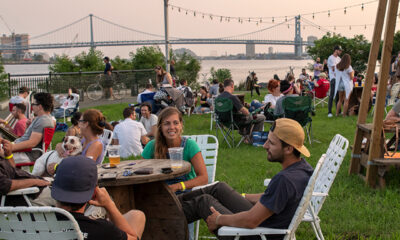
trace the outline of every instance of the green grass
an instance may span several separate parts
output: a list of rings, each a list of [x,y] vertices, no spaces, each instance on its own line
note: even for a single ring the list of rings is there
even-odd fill
[[[326,239],[400,239],[400,208],[399,193],[400,179],[398,170],[392,169],[387,175],[387,187],[381,190],[371,189],[357,176],[348,174],[351,151],[350,147],[339,172],[319,215],[321,219],[321,227]],[[226,182],[239,192],[254,193],[264,192],[263,179],[272,177],[281,170],[280,164],[267,162],[265,151],[260,147],[254,147],[242,144],[239,148],[229,149],[219,133],[219,149],[216,176],[216,180]],[[334,135],[338,133],[347,138],[352,146],[355,133],[357,117],[355,116],[345,118],[339,117],[327,118],[326,104],[324,108],[318,107],[313,118],[313,128],[314,138],[322,143],[306,144],[311,153],[311,157],[306,160],[314,167],[320,157],[326,150]],[[210,132],[210,115],[193,115],[189,117],[184,116],[184,134],[215,134],[215,128]],[[122,118],[122,110],[128,104],[118,104],[95,107],[104,113],[109,121]],[[296,233],[298,239],[315,239],[313,232],[309,223],[302,223]],[[203,221],[200,235],[210,235]],[[53,141],[58,143],[64,134],[57,132]],[[246,92],[246,101],[250,103],[250,95]],[[266,92],[262,90],[262,97],[257,98],[261,101]],[[235,139],[240,139],[238,134]],[[265,124],[267,130],[269,125]]]

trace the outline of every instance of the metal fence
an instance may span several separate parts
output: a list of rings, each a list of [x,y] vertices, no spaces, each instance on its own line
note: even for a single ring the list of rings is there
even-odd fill
[[[99,71],[93,72],[78,72],[56,73],[51,72],[42,74],[22,74],[14,75],[8,74],[8,86],[9,88],[8,93],[9,97],[17,95],[20,87],[24,86],[28,87],[31,91],[40,92],[47,92],[55,94],[67,93],[69,87],[74,87],[77,89],[83,94],[89,85],[104,78],[103,72]],[[113,81],[123,82],[130,91],[132,96],[136,96],[141,89],[144,89],[146,84],[150,81],[155,87],[155,73],[153,69],[147,69],[143,70],[127,70],[113,71]]]

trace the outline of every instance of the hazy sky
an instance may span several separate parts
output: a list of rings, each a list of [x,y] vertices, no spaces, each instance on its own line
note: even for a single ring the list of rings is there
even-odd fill
[[[145,32],[164,35],[163,0],[120,0],[116,1],[104,0],[72,0],[68,1],[52,0],[39,0],[35,1],[27,0],[2,0],[0,14],[16,33],[29,33],[31,37],[45,33],[73,22],[91,13],[102,18],[127,27]],[[369,25],[374,23],[378,2],[365,4],[363,12],[360,7],[348,8],[344,15],[344,7],[369,2],[356,0],[301,0],[201,0],[170,0],[170,4],[202,12],[234,17],[275,17],[274,25],[285,20],[276,18],[279,16],[294,15],[335,9],[339,8],[342,10],[330,12],[330,18],[327,13],[315,14],[314,20],[311,15],[302,17],[322,26],[332,26],[327,28],[333,31],[333,26],[338,26],[335,30],[345,36],[351,37],[355,34],[364,34],[370,41],[372,37],[373,26]],[[215,16],[212,21],[207,15],[204,19],[197,13],[195,18],[192,13],[179,12],[176,8],[173,10],[169,9],[169,23],[171,36],[194,38],[219,37],[236,35],[263,29],[272,25],[272,20],[265,20],[258,26],[245,20],[242,24],[235,20],[221,22]],[[89,25],[86,21],[62,32],[39,39],[36,41],[62,41],[67,42],[88,40]],[[197,55],[244,53],[245,45],[177,45],[172,48],[186,47],[192,49]],[[126,40],[136,38],[129,31],[113,30],[108,24],[102,24],[95,18],[95,40]],[[254,38],[292,40],[294,37],[294,26],[293,22],[255,36]],[[118,55],[125,57],[136,48],[131,46],[128,47],[116,47],[98,48],[111,57]],[[323,32],[308,25],[302,28],[302,36],[305,40],[308,35],[322,36]],[[66,53],[72,55],[87,49],[45,50],[49,53]],[[275,51],[293,51],[293,46],[287,47],[272,46]],[[256,45],[256,52],[267,52],[270,46],[262,45]],[[0,33],[9,35],[9,31],[0,19]],[[353,25],[350,30],[349,25]],[[364,25],[358,27],[354,25]]]

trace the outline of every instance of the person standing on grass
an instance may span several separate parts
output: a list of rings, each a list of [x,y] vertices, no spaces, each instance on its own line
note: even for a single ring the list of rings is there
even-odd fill
[[[264,193],[256,194],[241,194],[237,192],[225,183],[219,182],[207,187],[180,195],[178,197],[185,215],[188,223],[201,219],[206,221],[210,231],[217,235],[218,229],[223,226],[227,226],[247,228],[266,227],[283,229],[287,229],[303,196],[304,191],[313,172],[313,168],[301,156],[302,153],[305,157],[311,156],[308,150],[304,145],[304,140],[305,136],[304,131],[300,124],[294,120],[285,118],[281,118],[274,122],[269,132],[268,139],[263,146],[267,153],[267,158],[269,162],[276,162],[281,164],[282,170],[272,178],[267,188]],[[268,236],[268,239],[282,239],[283,237],[279,235]],[[245,239],[259,239],[259,236],[245,237]]]
[[[317,57],[315,62],[313,66],[314,74],[314,79],[318,81],[319,80],[319,76],[320,74],[323,70],[323,66],[320,62],[320,58],[318,57]]]
[[[349,54],[345,54],[339,63],[337,64],[336,68],[336,72],[335,97],[337,93],[339,95],[339,99],[337,103],[336,112],[336,116],[338,116],[341,109],[342,103],[343,105],[343,113],[342,111],[343,117],[347,115],[348,106],[349,102],[349,98],[353,88],[353,85],[354,71],[351,65],[351,58]]]
[[[104,57],[103,62],[104,60],[105,66],[104,73],[105,77],[104,86],[105,86],[106,96],[110,96],[108,100],[114,100],[114,98],[112,86],[112,72],[113,68],[111,65],[109,57]]]
[[[339,56],[342,52],[342,50],[341,46],[336,46],[335,45],[333,54],[328,58],[329,79],[330,81],[330,92],[328,104],[328,117],[332,117],[332,106],[335,94],[335,88],[336,70],[336,66],[340,61],[341,60]]]

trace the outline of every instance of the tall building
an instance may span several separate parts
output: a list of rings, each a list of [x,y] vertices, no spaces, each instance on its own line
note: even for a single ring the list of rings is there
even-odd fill
[[[254,58],[255,56],[255,44],[253,42],[249,41],[246,44],[246,57]]]
[[[0,41],[1,45],[8,45],[20,47],[20,49],[16,50],[5,50],[1,52],[2,56],[4,59],[8,59],[15,58],[16,60],[21,59],[24,57],[25,53],[29,51],[29,34],[14,34],[7,36],[4,33],[2,37],[0,37]]]

